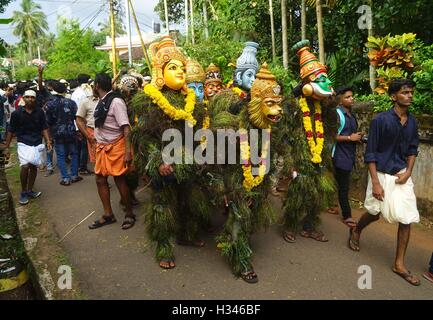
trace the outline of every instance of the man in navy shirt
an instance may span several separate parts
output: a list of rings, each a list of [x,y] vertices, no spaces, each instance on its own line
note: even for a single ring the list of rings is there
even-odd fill
[[[24,205],[28,203],[28,198],[38,198],[42,193],[33,191],[33,187],[37,174],[37,166],[41,163],[39,151],[44,148],[42,144],[42,136],[44,136],[48,149],[51,150],[51,144],[48,133],[48,127],[46,121],[45,115],[41,108],[36,106],[36,92],[32,90],[26,90],[23,96],[25,107],[19,107],[16,111],[12,112],[11,118],[6,140],[6,150],[5,154],[8,159],[10,155],[9,147],[14,134],[17,138],[17,150],[21,168],[20,177],[22,188],[19,200],[20,204]]]
[[[406,251],[409,241],[411,224],[420,222],[411,176],[418,150],[419,140],[416,119],[408,113],[408,109],[412,102],[415,84],[410,80],[396,80],[390,83],[388,92],[394,104],[393,108],[385,112],[378,114],[371,124],[365,157],[365,161],[369,167],[369,178],[364,207],[368,210],[360,219],[357,225],[351,232],[349,240],[349,248],[355,251],[360,251],[359,241],[362,230],[371,223],[378,220],[381,214],[387,222],[399,224],[396,255],[392,270],[411,284],[416,286],[420,285],[420,280],[409,272],[404,263]]]
[[[338,134],[337,135],[335,149],[333,149],[333,162],[335,170],[335,175],[338,186],[338,193],[339,203],[342,211],[343,221],[348,227],[356,227],[356,222],[352,219],[351,210],[348,198],[351,173],[355,163],[356,149],[356,145],[360,143],[362,137],[362,133],[358,131],[358,125],[355,116],[351,113],[351,109],[354,103],[353,94],[353,90],[349,87],[344,87],[336,90],[339,101],[339,105],[337,109],[339,124]]]

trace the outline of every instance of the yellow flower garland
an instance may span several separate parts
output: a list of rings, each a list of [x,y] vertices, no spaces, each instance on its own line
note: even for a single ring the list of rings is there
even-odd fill
[[[323,123],[321,119],[321,106],[319,101],[314,100],[315,112],[317,116],[315,118],[315,125],[316,139],[315,141],[314,136],[310,114],[310,110],[306,98],[302,97],[304,98],[300,98],[299,103],[301,110],[303,113],[303,121],[304,129],[306,133],[309,146],[312,157],[311,161],[316,164],[320,164],[322,161],[321,155],[323,150],[324,142],[324,134]]]
[[[196,124],[196,120],[192,114],[194,111],[196,99],[195,94],[193,89],[188,88],[187,93],[185,100],[185,109],[178,109],[170,104],[169,102],[158,89],[151,84],[149,84],[144,87],[144,93],[151,98],[154,103],[167,115],[174,120],[184,120],[190,122],[193,126]]]
[[[243,184],[244,188],[249,192],[255,187],[259,185],[263,182],[264,177],[266,173],[266,163],[263,161],[266,160],[268,151],[269,151],[270,142],[267,140],[261,154],[261,162],[259,166],[259,175],[255,177],[252,174],[252,167],[250,161],[250,147],[248,141],[248,134],[245,129],[241,129],[240,132],[241,139],[240,143],[241,159],[244,164],[242,165],[244,179]]]
[[[202,129],[206,130],[207,129],[210,127],[210,119],[208,109],[207,107],[204,108],[205,114],[205,116],[203,120],[203,124]],[[206,147],[206,138],[204,135],[201,139],[201,141],[200,143],[203,151]],[[205,105],[208,105],[208,101],[206,99],[204,102]]]

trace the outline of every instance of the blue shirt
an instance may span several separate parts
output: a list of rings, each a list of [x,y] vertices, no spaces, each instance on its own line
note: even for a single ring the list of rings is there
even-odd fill
[[[352,170],[355,163],[356,152],[356,148],[357,142],[351,141],[345,142],[337,142],[333,159],[334,166],[337,168],[348,171]],[[340,134],[344,136],[349,136],[354,133],[358,132],[358,125],[356,119],[353,114],[349,115],[349,113],[342,107],[338,108],[343,112],[345,119],[345,125],[343,129]]]
[[[393,108],[391,110],[378,114],[376,118],[371,122],[366,151],[364,159],[366,163],[376,162],[377,167],[377,171],[393,175],[407,167],[407,157],[414,155],[418,155],[419,138],[416,120],[414,116],[408,113],[408,119],[404,125],[401,125],[400,118]]]
[[[74,142],[76,138],[76,129],[74,121],[77,111],[77,107],[76,103],[72,100],[59,95],[55,95],[46,103],[46,112],[47,122],[50,128],[50,132],[57,143],[67,143]]]

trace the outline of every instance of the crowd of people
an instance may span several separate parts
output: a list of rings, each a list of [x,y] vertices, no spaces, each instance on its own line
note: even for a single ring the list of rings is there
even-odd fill
[[[60,173],[59,185],[66,187],[84,180],[81,176],[95,174],[97,190],[105,213],[88,228],[95,229],[117,222],[110,203],[110,190],[107,178],[112,176],[119,192],[125,211],[122,229],[132,228],[137,220],[132,207],[137,203],[134,192],[137,187],[141,172],[131,170],[137,145],[131,142],[131,129],[138,121],[137,110],[131,110],[130,103],[137,92],[141,92],[152,79],[131,71],[112,79],[106,74],[99,74],[92,80],[89,75],[83,74],[72,80],[43,80],[43,66],[39,66],[36,80],[2,85],[0,95],[0,117],[1,137],[6,147],[7,157],[14,136],[17,141],[17,152],[20,169],[21,191],[18,202],[24,206],[32,199],[40,197],[42,193],[33,189],[38,170],[43,169],[46,177],[53,175],[56,164]],[[360,251],[360,238],[363,230],[382,215],[386,221],[398,223],[397,252],[392,270],[414,286],[420,285],[420,280],[405,267],[404,259],[410,236],[410,225],[420,221],[411,176],[418,150],[418,132],[415,118],[407,111],[412,101],[415,84],[407,80],[397,80],[390,84],[389,93],[394,105],[389,111],[379,114],[371,123],[368,136],[358,130],[358,123],[352,111],[354,91],[349,86],[336,89],[338,130],[332,150],[332,161],[343,223],[349,227],[348,247],[354,251]],[[367,212],[357,221],[353,218],[348,198],[351,175],[354,166],[357,144],[367,142],[365,161],[368,165],[369,175],[365,204]],[[181,72],[185,78],[185,66],[180,58],[171,60],[160,71],[167,86],[172,66],[174,91],[178,90],[184,86],[175,87]],[[205,80],[210,83],[208,88],[193,82],[195,90],[211,102],[215,80],[219,77],[218,72],[210,68]],[[315,229],[314,223],[303,220],[295,222],[302,225],[301,235],[325,243],[327,238]],[[172,165],[160,163],[156,171],[164,186],[173,172]],[[176,266],[170,252],[167,257],[159,256],[161,268],[170,269]],[[282,236],[287,242],[294,243],[296,239],[296,228],[292,229],[288,225]],[[257,277],[251,267],[246,273],[240,273],[244,280],[251,283],[257,282]],[[281,103],[279,86],[272,84],[275,104]],[[263,83],[270,82],[272,78],[265,65],[261,75]],[[425,278],[433,282],[433,255],[429,271],[424,274]],[[292,179],[302,179],[303,173],[291,168]],[[255,80],[256,70],[249,68],[251,83]],[[183,243],[197,245],[196,239],[182,239]],[[152,183],[156,191],[159,182],[153,176]],[[268,190],[276,195],[275,184]],[[240,97],[250,99],[249,93],[243,97],[241,92]],[[243,81],[243,72],[237,80]],[[248,207],[252,207],[251,198]]]

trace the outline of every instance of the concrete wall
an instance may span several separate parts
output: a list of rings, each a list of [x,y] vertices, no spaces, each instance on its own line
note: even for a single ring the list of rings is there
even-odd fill
[[[424,216],[433,218],[433,116],[425,116],[417,116],[420,139],[419,154],[415,164],[412,176],[415,186],[415,193],[417,197],[419,211]],[[352,176],[353,180],[352,196],[364,201],[368,172],[367,167],[363,161],[363,157],[365,150],[365,145],[361,145],[357,151],[357,161],[355,169]],[[354,106],[353,110],[358,120],[360,131],[368,132],[370,122],[374,115],[372,109],[373,103],[359,103]]]

